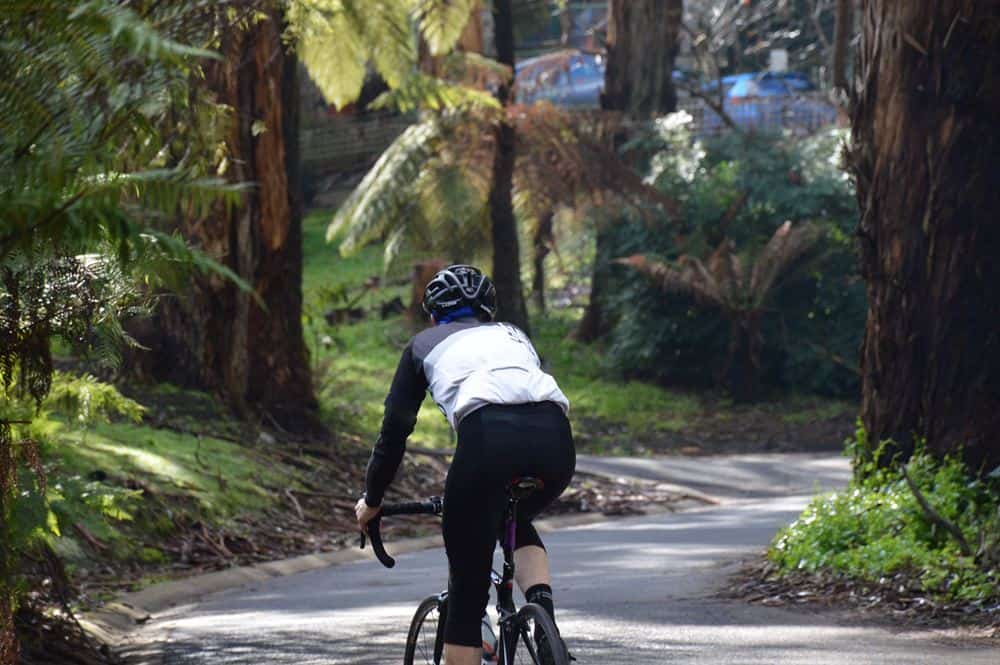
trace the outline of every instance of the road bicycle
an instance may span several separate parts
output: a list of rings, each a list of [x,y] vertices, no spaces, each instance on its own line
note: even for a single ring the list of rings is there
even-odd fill
[[[497,597],[498,631],[494,631],[488,619],[484,617],[483,664],[494,665],[532,664],[537,665],[569,665],[571,658],[552,619],[541,606],[530,602],[516,609],[513,598],[514,561],[517,503],[544,485],[540,479],[525,477],[513,480],[507,487],[507,504],[500,539],[504,558],[502,574],[492,571],[491,578]],[[443,661],[444,629],[448,608],[448,592],[426,597],[419,605],[409,627],[403,665],[440,665]],[[443,500],[439,497],[432,497],[428,501],[384,505],[378,516],[368,524],[368,534],[376,557],[387,568],[395,567],[395,560],[385,551],[380,532],[381,517],[409,514],[443,514]],[[364,547],[364,534],[360,545]]]

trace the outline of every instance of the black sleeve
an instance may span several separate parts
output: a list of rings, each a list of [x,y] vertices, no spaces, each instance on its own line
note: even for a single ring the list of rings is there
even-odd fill
[[[368,464],[366,474],[366,504],[373,506],[380,506],[386,489],[394,477],[404,455],[406,439],[413,431],[420,406],[423,401],[428,385],[425,375],[413,358],[412,342],[404,349],[389,392],[386,398],[384,415],[380,433]]]

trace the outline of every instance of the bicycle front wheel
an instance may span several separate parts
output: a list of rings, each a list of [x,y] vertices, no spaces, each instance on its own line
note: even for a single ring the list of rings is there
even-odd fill
[[[443,661],[443,635],[447,600],[435,595],[427,598],[421,602],[411,622],[407,638],[404,659],[404,665],[441,665]]]
[[[541,606],[529,602],[518,610],[516,618],[516,629],[518,633],[513,662],[519,665],[569,665],[569,654],[551,617]]]

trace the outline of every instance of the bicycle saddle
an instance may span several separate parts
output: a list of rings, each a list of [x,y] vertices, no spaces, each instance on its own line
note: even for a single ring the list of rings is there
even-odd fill
[[[544,487],[544,483],[541,479],[530,477],[523,477],[519,478],[514,478],[507,487],[507,491],[510,496],[517,500],[524,499],[535,491]]]

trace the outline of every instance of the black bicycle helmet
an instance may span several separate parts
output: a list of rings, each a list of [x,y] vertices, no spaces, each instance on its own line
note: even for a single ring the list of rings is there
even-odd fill
[[[471,308],[474,314],[480,318],[492,319],[496,311],[496,292],[492,280],[475,267],[461,264],[455,264],[441,270],[426,284],[422,305],[426,313],[439,319],[451,312],[466,306]]]

